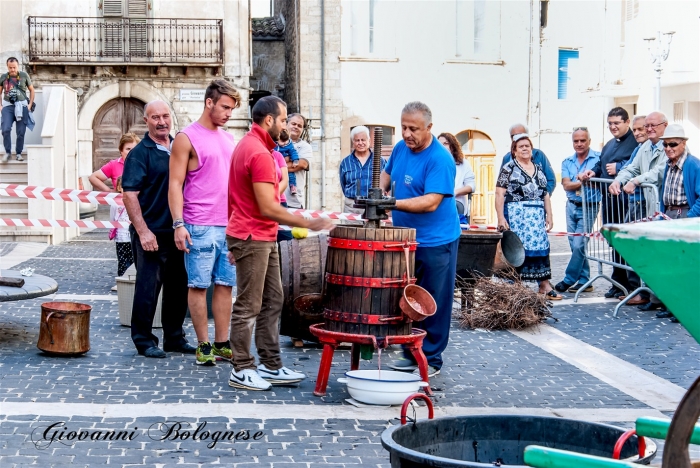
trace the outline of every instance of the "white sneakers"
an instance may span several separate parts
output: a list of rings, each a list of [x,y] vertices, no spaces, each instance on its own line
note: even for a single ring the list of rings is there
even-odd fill
[[[260,377],[256,371],[251,369],[245,369],[239,372],[233,370],[231,372],[229,379],[229,386],[249,390],[253,390],[262,391],[271,389],[271,384]]]
[[[268,369],[261,363],[257,368],[258,375],[272,384],[292,384],[300,382],[306,378],[305,374],[293,371],[285,367],[273,371]]]
[[[229,386],[248,390],[261,391],[269,390],[273,384],[293,384],[298,383],[306,378],[305,374],[293,371],[285,367],[273,371],[260,364],[256,371],[251,369],[245,369],[239,372],[232,370],[229,379]]]

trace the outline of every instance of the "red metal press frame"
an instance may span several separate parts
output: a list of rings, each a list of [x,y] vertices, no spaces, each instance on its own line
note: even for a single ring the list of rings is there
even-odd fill
[[[397,335],[378,338],[373,335],[363,335],[329,331],[325,329],[325,324],[317,324],[310,326],[309,330],[324,346],[315,388],[314,395],[319,396],[325,395],[330,373],[331,365],[334,353],[340,343],[352,343],[351,354],[351,370],[357,370],[359,366],[361,344],[372,344],[376,349],[389,347],[388,346],[394,344],[406,345],[406,349],[411,352],[418,366],[422,380],[429,383],[427,360],[422,350],[422,342],[426,335],[425,330],[413,329],[411,335]],[[424,388],[427,395],[432,395],[432,389],[428,386]]]

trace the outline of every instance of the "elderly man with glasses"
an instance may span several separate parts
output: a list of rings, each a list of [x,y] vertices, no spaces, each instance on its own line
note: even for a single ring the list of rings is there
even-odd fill
[[[639,121],[636,117],[633,123],[633,131],[638,143],[643,133],[645,141],[639,145],[628,162],[619,173],[609,188],[609,192],[614,195],[619,195],[623,189],[628,195],[628,211],[624,222],[633,222],[644,218],[648,213],[652,214],[657,201],[655,192],[649,189],[643,190],[639,186],[644,183],[660,186],[657,176],[651,172],[656,166],[666,164],[661,139],[668,124],[666,116],[660,112],[652,112],[643,119],[643,129],[639,130]],[[650,296],[644,291],[629,300],[626,305],[637,305],[640,310],[649,311],[664,307],[654,296]],[[632,290],[638,288],[641,284],[639,277],[634,271],[628,270],[627,275]]]
[[[665,163],[658,165],[652,169],[650,176],[655,177],[661,187],[660,194],[660,211],[670,218],[675,219],[700,216],[700,159],[690,154],[686,145],[687,137],[682,126],[678,124],[670,124],[665,130],[664,134],[661,138],[666,156]],[[662,310],[655,315],[659,318],[666,318],[670,317],[672,321],[678,322],[670,311]]]
[[[612,181],[630,157],[637,144],[630,126],[629,112],[620,107],[615,107],[608,112],[608,128],[613,137],[604,146],[601,152],[600,160],[593,169],[581,174],[579,179],[584,182],[593,177],[598,177]],[[614,196],[607,191],[607,184],[601,184],[602,200],[601,208],[602,220],[604,224],[613,223],[623,223],[626,211],[626,198],[623,194]],[[611,278],[614,282],[629,290],[630,287],[625,269],[618,267],[613,267]],[[614,284],[605,295],[607,299],[624,295],[624,291]],[[614,263],[623,264],[623,260],[616,252],[613,257]]]

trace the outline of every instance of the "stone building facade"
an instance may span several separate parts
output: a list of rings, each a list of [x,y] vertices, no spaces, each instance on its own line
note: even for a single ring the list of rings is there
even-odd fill
[[[238,88],[243,102],[226,127],[239,138],[249,127],[249,79],[251,71],[250,21],[247,1],[209,0],[206,9],[192,8],[192,3],[175,0],[56,0],[49,2],[34,0],[12,0],[0,2],[0,57],[3,63],[9,55],[18,57],[24,70],[31,74],[35,87],[54,84],[65,84],[78,91],[78,122],[77,129],[79,174],[87,175],[107,160],[116,157],[119,137],[126,131],[145,132],[142,116],[142,105],[154,99],[162,99],[170,105],[173,112],[173,134],[200,116],[203,106],[203,92],[212,78],[227,78]],[[28,143],[40,137],[28,134]]]
[[[341,73],[339,57],[341,36],[340,24],[341,4],[340,0],[276,0],[274,10],[285,18],[286,69],[285,76],[285,96],[290,112],[299,112],[309,119],[309,134],[314,152],[314,157],[309,172],[310,182],[307,186],[308,207],[315,209],[340,210],[342,197],[338,182],[338,169],[341,158],[341,138],[344,109],[342,100]]]
[[[252,47],[253,61],[252,74],[250,78],[251,94],[252,101],[267,95],[275,95],[285,100],[285,73],[286,69],[285,56],[285,21],[282,16],[262,18],[253,18],[251,23],[252,35]]]

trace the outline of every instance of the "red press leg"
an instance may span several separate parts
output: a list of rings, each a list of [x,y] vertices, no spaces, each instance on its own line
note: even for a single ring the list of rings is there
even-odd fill
[[[330,373],[331,366],[334,353],[338,343],[325,343],[322,355],[314,393],[315,396],[323,396],[325,395]]]
[[[419,370],[422,380],[429,383],[428,370],[428,365],[427,360],[423,352],[421,347],[414,344],[409,344],[408,348],[411,352],[418,366]],[[426,395],[433,395],[430,385],[424,388]]]

